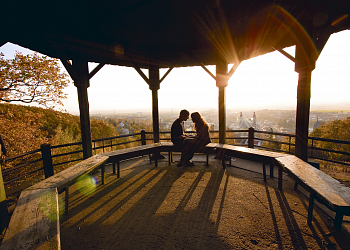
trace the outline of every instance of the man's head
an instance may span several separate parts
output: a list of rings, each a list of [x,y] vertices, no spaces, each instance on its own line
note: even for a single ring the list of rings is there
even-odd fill
[[[182,121],[186,121],[189,117],[189,113],[190,115],[189,111],[185,110],[181,110],[180,112],[179,119]]]

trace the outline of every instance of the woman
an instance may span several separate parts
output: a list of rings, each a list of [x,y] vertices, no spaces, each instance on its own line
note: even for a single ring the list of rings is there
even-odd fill
[[[191,118],[194,124],[194,130],[196,131],[196,135],[195,137],[187,138],[184,140],[184,145],[182,151],[180,163],[177,166],[179,167],[185,165],[193,166],[194,165],[192,161],[191,160],[196,150],[199,150],[205,147],[205,145],[206,145],[211,142],[209,134],[209,126],[207,123],[201,116],[198,112],[195,112],[191,114]]]

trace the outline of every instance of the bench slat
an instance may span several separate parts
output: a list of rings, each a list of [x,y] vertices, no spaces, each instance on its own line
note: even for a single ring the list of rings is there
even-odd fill
[[[58,188],[59,193],[69,186],[73,185],[80,176],[87,174],[91,172],[100,166],[108,161],[108,157],[100,154],[101,155],[95,155],[81,162],[50,177],[28,188],[28,190],[35,189]]]
[[[241,158],[247,159],[255,161],[269,163],[275,159],[273,158],[288,156],[287,154],[280,153],[269,151],[256,149],[237,146],[234,146],[225,144],[222,148],[226,150],[225,154],[236,157]]]
[[[59,215],[58,193],[56,188],[48,188],[46,189],[26,190],[21,193],[3,241],[0,247],[1,250],[20,249],[60,249]]]
[[[148,154],[152,154],[153,153],[161,147],[161,143],[154,143],[156,144],[151,144],[139,146],[131,148],[121,149],[120,150],[103,153],[101,155],[110,157],[109,158],[109,162],[114,162],[118,160],[123,160]]]

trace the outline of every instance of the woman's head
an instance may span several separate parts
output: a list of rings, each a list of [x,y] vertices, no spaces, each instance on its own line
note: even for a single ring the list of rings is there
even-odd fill
[[[209,129],[209,125],[207,123],[201,116],[198,112],[195,112],[191,114],[191,118],[195,125],[195,129],[197,130],[198,128],[204,126],[208,128],[206,129]]]
[[[198,112],[195,112],[191,114],[191,118],[194,123],[198,123],[202,121],[202,117],[201,116]]]

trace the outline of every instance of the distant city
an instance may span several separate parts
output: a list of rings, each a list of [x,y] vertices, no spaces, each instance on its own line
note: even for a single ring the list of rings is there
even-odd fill
[[[295,134],[296,112],[291,110],[273,110],[263,109],[265,110],[249,111],[233,112],[229,110],[226,111],[226,126],[227,130],[244,130],[253,127],[257,130],[264,131],[269,131]],[[337,120],[345,119],[350,116],[350,110],[343,111],[339,110],[335,111],[313,111],[310,113],[309,132],[322,124]],[[135,120],[142,122],[148,123],[152,121],[152,114],[149,112],[139,112],[121,113],[114,112],[110,113],[92,113],[90,118],[103,119],[115,119],[131,121]],[[160,112],[159,116],[160,122],[160,131],[170,131],[173,121],[179,116],[179,111],[171,111],[169,112]],[[200,112],[203,117],[210,125],[210,130],[219,130],[218,115],[217,110],[214,109]],[[184,124],[187,131],[193,130],[193,124],[190,118]],[[125,135],[130,131],[124,131]]]

